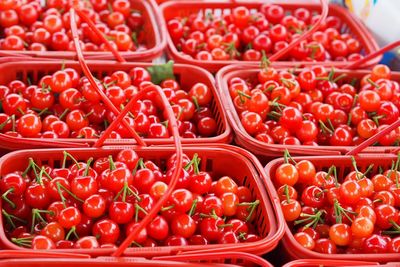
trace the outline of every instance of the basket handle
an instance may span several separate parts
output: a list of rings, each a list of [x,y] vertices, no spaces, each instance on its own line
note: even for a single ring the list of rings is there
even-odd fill
[[[104,102],[111,111],[117,116],[120,112],[104,93],[98,86],[85,61],[81,48],[79,41],[79,37],[77,31],[77,26],[75,18],[75,9],[71,7],[70,11],[70,22],[71,30],[79,62],[81,66],[84,73],[88,79],[91,85],[101,97]],[[131,128],[127,120],[123,119],[122,122],[139,145],[145,146],[146,145],[142,138],[139,136],[135,130]],[[77,14],[84,13],[81,12]]]
[[[172,177],[167,190],[161,198],[156,203],[153,208],[131,233],[122,243],[112,256],[120,257],[134,240],[142,229],[150,223],[168,199],[175,188],[178,181],[182,165],[183,152],[176,119],[167,98],[159,86],[148,86],[142,90],[134,97],[130,100],[122,112],[118,111],[108,98],[104,95],[103,100],[105,99],[111,108],[115,109],[117,117],[113,122],[106,130],[102,139],[100,139],[96,142],[97,146],[102,143],[109,134],[116,126],[116,125],[122,121],[127,128],[133,133],[137,142],[142,145],[145,145],[144,141],[139,136],[134,129],[130,128],[129,124],[124,118],[133,105],[136,101],[138,97],[151,90],[155,90],[161,97],[165,106],[173,135],[174,142],[176,150],[177,163],[173,172]],[[85,62],[80,48],[79,39],[77,32],[77,27],[75,19],[75,11],[72,7],[70,10],[70,22],[74,40],[78,55],[78,58],[85,73],[91,81],[92,85],[101,92],[93,78],[88,67]],[[125,60],[121,57],[123,62]]]
[[[241,252],[223,252],[211,253],[203,252],[205,253],[187,254],[183,255],[165,256],[153,257],[152,260],[168,260],[175,261],[173,260],[182,261],[188,261],[209,260],[232,259],[245,260],[251,262],[260,266],[271,266],[271,264],[267,261],[261,257],[252,254]]]
[[[400,119],[399,119],[384,129],[379,132],[378,132],[363,142],[346,153],[346,155],[355,155],[362,151],[362,150],[366,148],[372,144],[376,142],[382,137],[386,134],[400,126]]]
[[[60,258],[64,257],[73,258],[90,258],[90,255],[85,254],[71,253],[62,253],[54,251],[38,251],[16,250],[1,250],[0,257],[0,259],[6,259],[27,258]]]
[[[270,62],[275,61],[279,59],[283,56],[285,55],[302,41],[306,39],[310,36],[315,32],[317,31],[320,26],[325,20],[328,14],[329,8],[329,6],[327,0],[320,0],[322,11],[320,16],[318,20],[313,26],[313,27],[308,30],[304,33],[298,38],[291,42],[288,46],[272,55],[269,58]]]
[[[100,39],[107,47],[112,53],[118,62],[126,62],[126,61],[121,55],[115,47],[111,45],[109,41],[107,40],[103,34],[96,26],[90,18],[83,12],[78,8],[74,9],[73,9],[76,13],[83,21],[87,23],[90,28]],[[74,29],[73,31],[71,26],[72,33],[74,33]],[[72,20],[76,20],[71,18],[71,22],[72,24]],[[80,56],[78,52],[78,60]],[[71,12],[71,16],[72,18],[72,14]]]
[[[157,202],[152,209],[146,216],[132,232],[122,243],[116,251],[111,255],[117,257],[122,255],[126,248],[128,248],[135,239],[141,230],[150,223],[153,219],[158,213],[161,208],[166,202],[170,196],[176,185],[182,168],[182,147],[180,139],[177,121],[172,110],[172,108],[168,101],[168,100],[164,93],[160,87],[155,85],[150,85],[142,90],[134,97],[130,100],[124,109],[105,131],[111,132],[114,127],[121,121],[131,108],[136,102],[139,97],[151,91],[156,91],[160,96],[165,107],[169,122],[169,125],[172,131],[174,143],[176,148],[177,163],[173,172],[172,177],[167,190],[161,198]],[[100,138],[97,142],[101,144]],[[107,132],[103,135],[106,136]]]
[[[399,46],[400,44],[400,40],[393,42],[366,56],[354,62],[352,62],[342,68],[347,69],[353,69],[357,68],[363,64],[381,55],[386,52],[391,50]]]

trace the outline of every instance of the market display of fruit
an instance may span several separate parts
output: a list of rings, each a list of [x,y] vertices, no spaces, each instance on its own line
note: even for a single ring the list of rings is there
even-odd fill
[[[171,38],[176,48],[186,56],[200,61],[227,60],[260,61],[263,56],[269,56],[285,48],[309,28],[316,23],[320,15],[302,7],[292,10],[286,10],[280,4],[262,4],[256,11],[245,6],[236,5],[229,12],[217,13],[206,9],[199,12],[189,11],[183,16],[167,19],[167,27]],[[344,30],[346,25],[342,19],[331,14],[309,39],[303,41],[280,60],[297,61],[353,61],[361,58],[362,44],[352,33]]]
[[[98,138],[116,116],[104,102],[85,76],[83,76],[74,68],[61,68],[59,70],[37,78],[37,83],[31,84],[29,77],[25,80],[17,79],[6,84],[0,85],[0,99],[2,103],[0,118],[0,132],[14,137],[35,138],[81,138],[85,139]],[[210,105],[215,102],[214,93],[209,86],[201,82],[195,83],[189,87],[185,86],[181,88],[179,83],[175,78],[172,63],[147,68],[134,67],[128,71],[118,70],[102,77],[98,82],[98,86],[101,90],[117,108],[123,108],[133,95],[146,86],[153,85],[153,82],[160,85],[166,95],[179,122],[179,130],[182,137],[187,138],[208,137],[217,135],[218,126],[214,116],[215,110]],[[150,92],[147,96],[137,102],[127,118],[129,125],[135,129],[143,138],[169,138],[168,121],[163,115],[163,106],[156,94]],[[132,137],[126,127],[121,124],[111,134],[110,138],[119,139]]]
[[[44,7],[41,0],[31,0],[27,1],[3,1],[0,5],[0,50],[56,51],[75,51],[75,47],[72,40],[72,35],[70,27],[70,18],[69,10],[72,6],[73,1],[55,0],[45,1]],[[81,9],[93,22],[98,30],[100,30],[117,50],[122,51],[134,51],[147,50],[146,34],[143,30],[145,17],[140,10],[136,10],[129,0],[122,0],[106,1],[78,1]],[[102,41],[80,17],[76,18],[80,36],[82,41],[82,49],[85,51],[108,51],[108,49]]]
[[[230,96],[244,128],[247,133],[258,140],[270,144],[321,146],[353,146],[359,144],[397,120],[399,115],[400,101],[399,103],[400,90],[399,83],[391,78],[391,71],[386,65],[377,65],[367,74],[360,78],[347,78],[346,74],[335,74],[335,70],[316,65],[312,67],[293,72],[289,69],[281,70],[266,66],[250,78],[233,77],[228,82]],[[376,145],[389,146],[397,145],[400,137],[400,130],[394,130],[381,138]]]
[[[52,168],[48,165],[39,165],[31,158],[25,170],[16,171],[2,175],[0,182],[0,189],[3,201],[2,212],[4,227],[10,240],[17,245],[34,249],[75,248],[114,248],[131,232],[153,207],[155,203],[166,191],[176,164],[176,155],[171,156],[166,162],[165,166],[157,165],[154,161],[139,157],[133,149],[123,149],[114,157],[89,158],[86,162],[77,160],[69,153],[64,150],[64,158],[61,166]],[[199,170],[200,158],[194,153],[192,160],[184,154],[182,171],[177,184],[167,203],[147,227],[140,232],[132,246],[140,247],[202,245],[211,244],[224,244],[259,241],[261,237],[252,223],[258,211],[260,200],[256,199],[248,187],[238,184],[236,177],[222,176],[215,176],[211,173]]]
[[[332,164],[328,170],[315,167],[312,159],[296,161],[286,153],[284,162],[275,168],[271,178],[277,190],[283,213],[296,241],[305,248],[319,253],[328,254],[398,253],[400,249],[399,215],[400,199],[399,170],[400,156],[390,164],[383,165],[381,161],[375,165],[372,159],[370,165],[361,169],[354,158],[352,158],[352,169],[344,168],[342,160],[337,166],[334,161],[323,165]]]

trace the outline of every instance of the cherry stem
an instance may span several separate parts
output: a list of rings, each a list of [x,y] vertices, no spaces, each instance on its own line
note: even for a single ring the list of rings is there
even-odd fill
[[[89,112],[82,117],[87,118],[95,112],[93,110]]]
[[[220,225],[216,226],[219,228],[233,227],[233,224],[222,224]]]
[[[188,214],[190,217],[195,213],[197,207],[198,199],[194,199],[192,203],[192,204],[191,208]]]
[[[332,133],[335,129],[330,119],[328,117],[327,121],[329,126],[332,131]]]
[[[20,246],[22,246],[30,248],[31,246],[32,241],[33,237],[32,235],[32,237],[18,238],[11,238],[11,241],[16,244]]]
[[[67,109],[65,109],[63,113],[59,116],[60,121],[61,120],[66,116],[69,111],[68,107]]]
[[[66,162],[68,156],[74,163],[75,164],[76,164],[78,170],[82,167],[80,166],[78,161],[68,152],[64,150],[63,152],[64,156],[63,161],[62,168],[65,168],[66,166]]]
[[[40,116],[47,112],[48,110],[48,108],[46,108],[42,110],[38,113],[38,116]]]
[[[146,215],[149,213],[139,205],[140,204],[135,203],[135,222],[138,222],[138,219],[139,211],[141,211]]]
[[[286,183],[284,186],[284,193],[286,197],[287,203],[290,203],[289,191],[288,186]]]
[[[35,209],[32,209],[32,218],[31,233],[35,232],[34,231],[35,224],[37,219],[39,219],[41,223],[46,224],[47,226],[48,222],[41,216],[41,212],[42,213],[54,214],[53,215],[55,214],[51,211]]]
[[[66,199],[63,195],[61,191],[61,189],[65,190],[65,192],[66,192],[72,197],[76,200],[82,203],[85,201],[81,199],[65,187],[59,182],[57,182],[57,189],[62,201],[64,205],[65,208],[66,206],[66,202],[65,204]]]
[[[137,247],[143,247],[143,246],[135,241],[134,241],[131,243]]]
[[[327,176],[330,175],[332,175],[333,172],[334,178],[334,183],[336,188],[340,187],[339,186],[339,185],[337,177],[337,169],[335,165],[333,165],[329,168]]]
[[[118,199],[122,193],[122,196],[123,194],[122,201],[125,202],[127,194],[128,195],[132,195],[139,201],[141,201],[141,199],[138,194],[131,189],[126,181],[125,180],[123,188],[118,192],[114,199],[115,202]]]
[[[251,218],[252,216],[255,211],[256,207],[260,204],[260,201],[258,199],[253,202],[243,202],[236,205],[239,206],[250,206],[247,209],[248,212],[249,210],[249,213],[245,220],[247,223]]]
[[[72,227],[71,228],[67,234],[65,238],[65,240],[69,240],[69,239],[72,233],[73,235],[74,233],[75,238],[78,239],[79,239],[79,237],[77,233],[76,232],[76,227],[74,226]]]
[[[327,133],[333,134],[333,131],[325,125],[325,123],[321,120],[319,120],[319,124],[321,128],[321,129],[323,132],[324,133],[329,132]]]
[[[196,152],[193,156],[192,160],[184,166],[184,170],[187,171],[188,171],[191,166],[194,165],[198,164],[197,165],[197,172],[198,170],[198,165],[200,161],[200,159],[197,163],[198,157],[198,155]],[[194,166],[195,169],[196,166]],[[198,173],[199,172],[195,173],[198,174]]]
[[[116,169],[115,163],[114,163],[112,155],[109,155],[108,160],[109,158],[109,163],[110,169],[111,171]]]
[[[343,208],[340,204],[338,200],[335,200],[334,203],[334,210],[336,221],[336,223],[342,223],[342,219],[343,219],[342,215],[344,215],[350,222],[354,222],[353,221],[348,214],[349,213],[353,215],[356,215],[357,213]]]
[[[24,224],[28,223],[24,220],[14,215],[12,215],[8,213],[3,209],[2,208],[2,213],[3,215],[9,223],[14,230],[16,228],[15,224],[13,220],[15,220],[20,222]]]
[[[10,193],[15,192],[13,191],[15,190],[13,186],[12,188],[10,188],[5,192],[2,194],[1,198],[5,201],[10,205],[12,209],[15,209],[16,207],[15,203],[9,199],[7,195]]]
[[[200,217],[205,218],[210,218],[217,219],[219,218],[216,213],[215,210],[216,209],[212,209],[211,213],[209,214],[200,213]]]
[[[347,77],[347,74],[342,74],[338,76],[331,81],[334,83],[335,83],[344,78]]]
[[[285,149],[284,152],[284,159],[285,163],[289,163],[289,160],[291,160],[293,164],[296,164],[296,162],[292,157],[289,152],[288,149]]]
[[[16,109],[18,110],[16,111],[18,111],[23,115],[25,115],[25,113],[20,107]]]
[[[143,158],[139,158],[139,159],[136,164],[132,172],[133,177],[136,173],[139,167],[143,165]]]
[[[170,210],[174,208],[176,206],[174,205],[169,205],[171,206],[162,207],[161,210],[162,212]]]
[[[192,99],[194,104],[196,108],[196,111],[199,111],[200,110],[200,106],[196,97],[193,96]]]
[[[260,66],[262,69],[267,70],[270,65],[271,65],[271,61],[268,58],[264,50],[260,51],[262,52],[262,56]]]
[[[7,120],[0,124],[0,130],[1,130],[7,125],[10,120],[12,120],[13,116],[15,119],[15,115],[12,115],[8,117]]]
[[[400,227],[395,221],[391,220],[388,221],[393,225],[394,230],[383,231],[382,233],[387,235],[400,234]]]
[[[301,213],[300,216],[305,217],[306,217],[305,219],[297,220],[294,223],[294,225],[297,225],[302,223],[309,222],[304,227],[304,228],[308,228],[310,227],[315,228],[316,226],[319,222],[323,222],[322,216],[324,213],[324,211],[319,211],[315,214],[311,214]]]
[[[85,170],[83,175],[86,176],[90,173],[89,172],[90,166],[93,160],[92,156],[91,158],[89,158],[86,164]]]
[[[46,167],[42,166],[39,174],[40,178],[40,180],[42,180],[43,174],[49,179],[51,180],[53,179],[45,169],[45,168]]]
[[[199,172],[199,166],[201,159],[199,158],[197,153],[196,152],[193,156],[193,160],[192,158],[191,163],[193,164],[194,172],[196,175],[199,174],[200,170]],[[185,169],[186,171],[189,169]]]
[[[373,80],[369,78],[368,77],[367,82],[376,88],[379,88],[380,86],[378,84],[373,81],[371,81]]]

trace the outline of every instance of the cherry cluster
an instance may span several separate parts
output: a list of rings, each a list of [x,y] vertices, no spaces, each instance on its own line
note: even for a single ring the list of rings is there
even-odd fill
[[[370,73],[359,79],[351,79],[344,74],[340,75],[335,74],[333,69],[329,72],[325,67],[315,66],[298,71],[296,73],[285,70],[279,71],[271,67],[260,70],[254,79],[245,80],[239,77],[232,78],[229,82],[229,92],[246,132],[259,140],[269,144],[304,145],[352,146],[359,144],[397,120],[399,116],[400,100],[400,87],[398,82],[391,79],[391,71],[386,65],[376,65]],[[381,138],[376,145],[390,146],[398,144],[400,137],[400,129],[395,129]]]
[[[37,84],[26,83],[20,80],[14,80],[6,85],[0,85],[0,100],[2,104],[0,111],[0,132],[15,137],[38,138],[98,138],[117,116],[104,104],[101,97],[85,76],[81,76],[74,68],[65,68],[51,74],[41,77]],[[189,88],[182,88],[172,75],[159,75],[155,70],[151,76],[149,71],[140,67],[134,67],[129,72],[117,71],[96,81],[100,89],[117,108],[123,109],[127,102],[142,89],[149,85],[153,85],[152,81],[157,78],[163,91],[166,95],[178,120],[179,132],[182,137],[190,138],[214,136],[217,132],[217,124],[210,107],[213,100],[212,89],[202,83],[196,83]],[[169,138],[168,120],[164,120],[164,104],[156,93],[149,92],[143,99],[136,102],[126,118],[130,126],[136,130],[142,137],[151,138]],[[111,134],[109,138],[128,138],[132,137],[127,127],[121,123]],[[173,73],[172,64],[151,67],[150,70],[167,67]]]
[[[69,11],[73,1],[61,0],[50,0],[46,1],[46,5],[42,6],[40,0],[31,0],[27,1],[23,0],[4,0],[0,5],[0,49],[5,50],[55,51],[75,51],[70,25],[70,15]],[[144,21],[143,15],[140,11],[132,9],[131,4],[129,0],[118,0],[114,1],[102,0],[92,0],[90,1],[79,1],[82,6],[81,9],[95,24],[97,29],[101,31],[115,48],[120,51],[133,51],[146,49],[143,29]],[[107,51],[108,49],[102,41],[89,26],[77,16],[76,18],[81,44],[83,51]]]
[[[215,15],[211,13],[201,14],[197,13],[184,17],[177,17],[169,20],[167,24],[170,35],[177,49],[189,57],[202,61],[219,60],[232,60],[259,61],[262,57],[271,55],[283,49],[310,27],[318,21],[319,15],[314,15],[308,10],[304,8],[298,8],[289,14],[282,6],[274,4],[263,4],[256,13],[252,13],[248,8],[241,6],[234,8],[229,14]],[[282,60],[305,61],[341,61],[345,60],[352,61],[362,58],[361,52],[362,48],[358,39],[350,34],[343,31],[345,25],[341,19],[335,16],[328,16],[326,20],[314,34],[307,40],[302,41],[299,45],[290,51]]]
[[[64,159],[61,166],[53,167],[38,164],[31,158],[26,169],[5,174],[0,181],[0,189],[3,201],[2,212],[6,233],[12,242],[20,246],[36,249],[99,248],[115,248],[134,230],[168,188],[169,183],[176,167],[176,154],[172,155],[163,165],[141,158],[133,149],[124,149],[114,156],[100,157],[96,159],[90,158],[86,161],[78,161],[69,153],[64,150]],[[203,245],[219,243],[221,244],[258,241],[260,237],[252,223],[255,218],[260,201],[254,199],[249,188],[237,184],[232,176],[215,177],[212,173],[199,170],[200,158],[194,153],[192,160],[184,154],[182,168],[176,188],[172,193],[166,204],[155,218],[141,231],[131,246],[136,247]]]
[[[338,179],[336,166],[332,165],[328,171],[317,171],[312,161],[306,160],[296,161],[286,156],[286,163],[282,164],[276,169],[273,180],[277,188],[284,216],[294,235],[295,240],[305,248],[321,253],[331,254],[342,253],[400,253],[400,209],[399,159],[393,164],[391,169],[380,169],[379,173],[371,174],[374,165],[369,166],[364,172],[359,171],[356,161],[352,159],[354,170],[343,174],[343,179]]]

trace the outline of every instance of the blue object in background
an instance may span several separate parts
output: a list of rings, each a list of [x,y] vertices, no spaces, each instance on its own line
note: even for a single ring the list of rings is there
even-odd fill
[[[393,52],[386,52],[383,56],[380,62],[382,64],[384,64],[390,66],[392,62],[396,57],[396,54]]]

